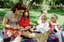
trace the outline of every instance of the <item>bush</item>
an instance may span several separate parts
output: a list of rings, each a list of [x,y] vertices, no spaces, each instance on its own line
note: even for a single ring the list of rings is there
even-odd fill
[[[12,1],[0,1],[0,8],[11,8],[14,4],[14,2]]]
[[[33,5],[29,8],[32,9],[42,9],[42,7],[41,6]]]
[[[2,25],[0,23],[0,29],[3,29]]]
[[[53,6],[49,8],[52,10],[59,9],[55,6]]]
[[[0,8],[3,8],[4,2],[2,1],[0,1]]]

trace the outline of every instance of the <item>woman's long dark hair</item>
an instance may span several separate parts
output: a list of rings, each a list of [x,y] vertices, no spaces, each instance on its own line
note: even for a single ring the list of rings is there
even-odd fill
[[[28,12],[28,14],[27,18],[29,19],[29,10],[25,10],[23,13],[23,16],[26,21],[25,14],[25,12]]]
[[[12,10],[14,14],[16,10],[16,9],[21,10],[26,10],[27,8],[20,2],[17,3],[12,7],[11,12]]]

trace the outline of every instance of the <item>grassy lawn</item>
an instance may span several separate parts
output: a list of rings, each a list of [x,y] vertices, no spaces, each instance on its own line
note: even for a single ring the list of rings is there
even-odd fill
[[[49,21],[52,14],[55,14],[59,16],[57,17],[59,17],[57,21],[58,21],[58,23],[62,25],[64,21],[63,17],[64,19],[64,10],[48,10],[48,13],[46,14],[48,18],[47,22],[48,21]],[[41,10],[30,10],[30,25],[37,25],[37,21],[38,17],[41,13]],[[7,11],[10,11],[10,9],[0,9],[0,17],[1,15],[3,20],[3,17]],[[3,28],[1,25],[0,23],[0,28]]]

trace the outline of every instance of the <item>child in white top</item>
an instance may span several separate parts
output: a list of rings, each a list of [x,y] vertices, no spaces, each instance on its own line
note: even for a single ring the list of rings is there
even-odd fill
[[[50,28],[49,27],[49,23],[45,21],[47,21],[47,18],[44,14],[41,18],[42,23],[40,23],[40,24],[36,26],[36,30],[33,31],[40,31],[41,33],[45,33],[44,32],[49,30]]]
[[[47,21],[47,19],[46,15],[44,15],[41,17],[42,23],[36,26],[36,30],[32,30],[34,33],[33,33],[29,36],[35,36],[33,38],[36,40],[40,42],[44,42],[42,41],[47,42],[48,36],[49,38],[50,32],[49,23],[45,21]],[[41,33],[38,33],[39,31]],[[35,33],[36,31],[37,33]]]
[[[38,19],[37,23],[38,25],[41,24],[42,21],[41,20],[42,15],[46,15],[47,11],[48,10],[43,9],[41,12],[41,14]]]

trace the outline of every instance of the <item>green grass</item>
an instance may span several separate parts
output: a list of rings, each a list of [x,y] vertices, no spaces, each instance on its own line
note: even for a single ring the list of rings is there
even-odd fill
[[[58,20],[57,20],[59,24],[61,24],[62,25],[64,21],[63,17],[64,19],[64,10],[48,10],[48,13],[46,15],[48,18],[47,22],[48,21],[50,21],[50,19],[52,15],[52,14],[56,14],[58,16]],[[41,10],[30,10],[31,15],[30,13],[30,19],[31,25],[37,25],[37,22],[36,22],[38,18],[38,17],[41,13]]]
[[[48,13],[46,15],[48,18],[47,22],[48,21],[50,21],[50,16],[51,18],[52,14],[56,14],[58,16],[58,20],[57,20],[59,24],[61,24],[62,25],[64,21],[63,17],[64,19],[64,10],[48,10]],[[30,25],[37,25],[37,20],[39,15],[41,14],[41,10],[30,10]],[[0,16],[2,16],[3,17],[7,11],[10,11],[10,9],[0,9]],[[0,27],[1,28],[2,28],[1,24]]]
[[[2,27],[0,23],[0,29],[4,28]]]

